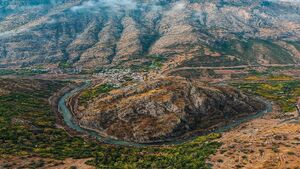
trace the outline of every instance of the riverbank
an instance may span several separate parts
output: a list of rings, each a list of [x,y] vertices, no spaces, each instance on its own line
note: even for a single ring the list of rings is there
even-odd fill
[[[58,108],[59,106],[59,100],[67,93],[68,93],[77,88],[83,84],[73,82],[64,87],[60,90],[52,95],[48,100],[48,101],[51,106],[53,112],[55,116],[56,122],[57,129],[58,128],[60,128],[65,130],[69,135],[74,136],[83,135],[83,133],[78,132],[74,130],[67,125],[66,124],[62,115]]]
[[[145,146],[142,144],[134,143],[115,139],[102,134],[97,131],[83,126],[79,124],[78,120],[75,116],[76,113],[78,113],[77,110],[78,94],[83,90],[93,85],[90,81],[85,81],[85,83],[81,83],[79,86],[75,86],[72,88],[67,88],[71,90],[61,90],[66,92],[57,100],[56,99],[57,102],[55,106],[57,105],[57,111],[60,115],[59,114],[60,121],[62,120],[65,125],[66,127],[67,125],[67,130],[72,130],[74,131],[68,133],[73,133],[73,135],[84,137],[90,139],[97,140],[103,144],[115,145],[130,146],[137,146],[135,147]]]

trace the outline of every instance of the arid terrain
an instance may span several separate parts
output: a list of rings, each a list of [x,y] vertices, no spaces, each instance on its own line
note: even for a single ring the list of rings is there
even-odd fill
[[[245,168],[249,169],[256,168],[260,169],[265,168],[271,169],[276,168],[276,169],[299,168],[300,165],[299,160],[300,156],[299,152],[300,144],[299,140],[300,132],[300,122],[299,120],[300,112],[298,108],[289,109],[292,107],[298,107],[300,104],[299,91],[300,93],[299,85],[296,85],[296,89],[291,90],[294,91],[289,94],[285,94],[278,88],[278,84],[286,84],[282,87],[288,87],[290,85],[284,81],[290,81],[285,77],[277,77],[275,78],[265,78],[262,82],[259,78],[253,79],[253,78],[249,81],[253,81],[259,80],[260,82],[253,82],[265,87],[274,87],[272,88],[265,88],[263,92],[259,91],[261,89],[257,89],[257,92],[273,101],[273,111],[260,118],[255,119],[241,125],[223,134],[219,141],[223,143],[216,155],[211,156],[210,163],[212,163],[214,168]],[[275,96],[277,91],[281,91],[282,94]],[[273,80],[273,82],[269,82],[270,86],[267,86],[268,82],[265,80]],[[273,96],[269,95],[270,91],[275,92]],[[294,103],[286,103],[290,100]],[[293,97],[289,99],[286,97]]]
[[[258,169],[276,169],[299,168],[300,164],[299,160],[300,156],[299,152],[300,150],[300,123],[299,118],[294,118],[299,116],[298,112],[294,112],[290,114],[292,116],[282,117],[281,113],[275,106],[273,112],[261,118],[250,121],[230,131],[223,134],[219,141],[223,143],[217,154],[211,157],[211,162],[216,169],[223,168],[235,168]]]
[[[0,0],[0,169],[77,169],[163,169],[168,168],[183,169],[300,169],[300,2],[296,0],[109,0]]]

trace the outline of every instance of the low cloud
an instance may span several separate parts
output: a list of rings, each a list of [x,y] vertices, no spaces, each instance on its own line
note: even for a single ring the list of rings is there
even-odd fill
[[[87,11],[87,10],[91,12],[96,12],[102,9],[103,9],[107,10],[105,11],[116,12],[124,11],[137,10],[135,9],[142,10],[161,11],[164,8],[160,5],[161,1],[162,0],[153,0],[149,2],[142,2],[138,0],[89,0],[84,2],[80,5],[72,7],[71,10],[74,12]],[[174,7],[179,9],[183,8],[181,4],[179,4]]]
[[[185,2],[179,2],[175,4],[172,10],[177,11],[179,11],[185,9],[186,5]]]
[[[71,10],[74,12],[85,10],[87,10],[96,9],[100,7],[109,8],[112,10],[117,10],[115,11],[124,10],[131,10],[136,9],[137,5],[137,3],[132,0],[91,0],[84,2],[80,5],[72,7]]]

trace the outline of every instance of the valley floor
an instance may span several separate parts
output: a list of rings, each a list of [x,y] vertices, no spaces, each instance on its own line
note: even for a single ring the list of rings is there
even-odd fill
[[[300,121],[298,118],[298,113],[296,112],[283,115],[275,105],[273,112],[268,114],[261,118],[255,119],[249,122],[242,124],[238,127],[230,131],[223,134],[223,136],[218,140],[223,143],[222,147],[219,150],[216,155],[212,156],[210,161],[215,169],[232,169],[236,168],[255,169],[296,169],[300,167]]]
[[[238,88],[263,97],[273,102],[273,111],[261,117],[242,124],[232,130],[222,133],[222,137],[215,135],[203,136],[179,145],[169,146],[137,148],[139,147],[111,146],[95,143],[91,140],[75,136],[64,130],[51,110],[48,98],[69,83],[60,81],[28,79],[0,79],[0,168],[32,168],[67,169],[76,167],[82,169],[89,169],[94,167],[85,163],[96,165],[100,168],[165,168],[170,165],[176,168],[204,168],[208,166],[204,163],[209,155],[208,163],[212,164],[212,168],[221,169],[236,169],[240,168],[251,169],[300,169],[300,117],[294,106],[300,93],[299,69],[279,69],[276,77],[273,69],[269,69],[265,75],[260,72],[254,72],[252,76],[236,76],[237,81],[232,85]],[[244,73],[245,70],[233,70],[220,71],[226,77],[227,73]],[[227,79],[222,76],[218,79],[214,77],[209,77],[215,82],[222,82]],[[53,140],[50,143],[44,140]]]

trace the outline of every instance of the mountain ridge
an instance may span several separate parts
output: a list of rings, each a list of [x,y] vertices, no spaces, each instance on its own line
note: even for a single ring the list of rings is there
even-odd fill
[[[252,1],[236,0],[217,0],[213,1],[199,0],[172,0],[143,1],[123,0],[119,1],[95,0],[84,1],[78,0],[66,0],[62,2],[46,0],[33,0],[23,4],[23,1],[7,1],[6,5],[0,6],[10,12],[0,12],[0,59],[2,67],[16,66],[47,65],[58,66],[63,63],[71,67],[82,67],[87,68],[119,66],[130,67],[134,65],[142,65],[151,62],[151,56],[156,55],[171,58],[182,55],[193,55],[192,62],[197,61],[196,65],[203,65],[212,64],[216,66],[223,66],[223,62],[230,65],[299,63],[300,57],[299,52],[300,30],[300,5],[296,2],[269,1],[261,0]]]

